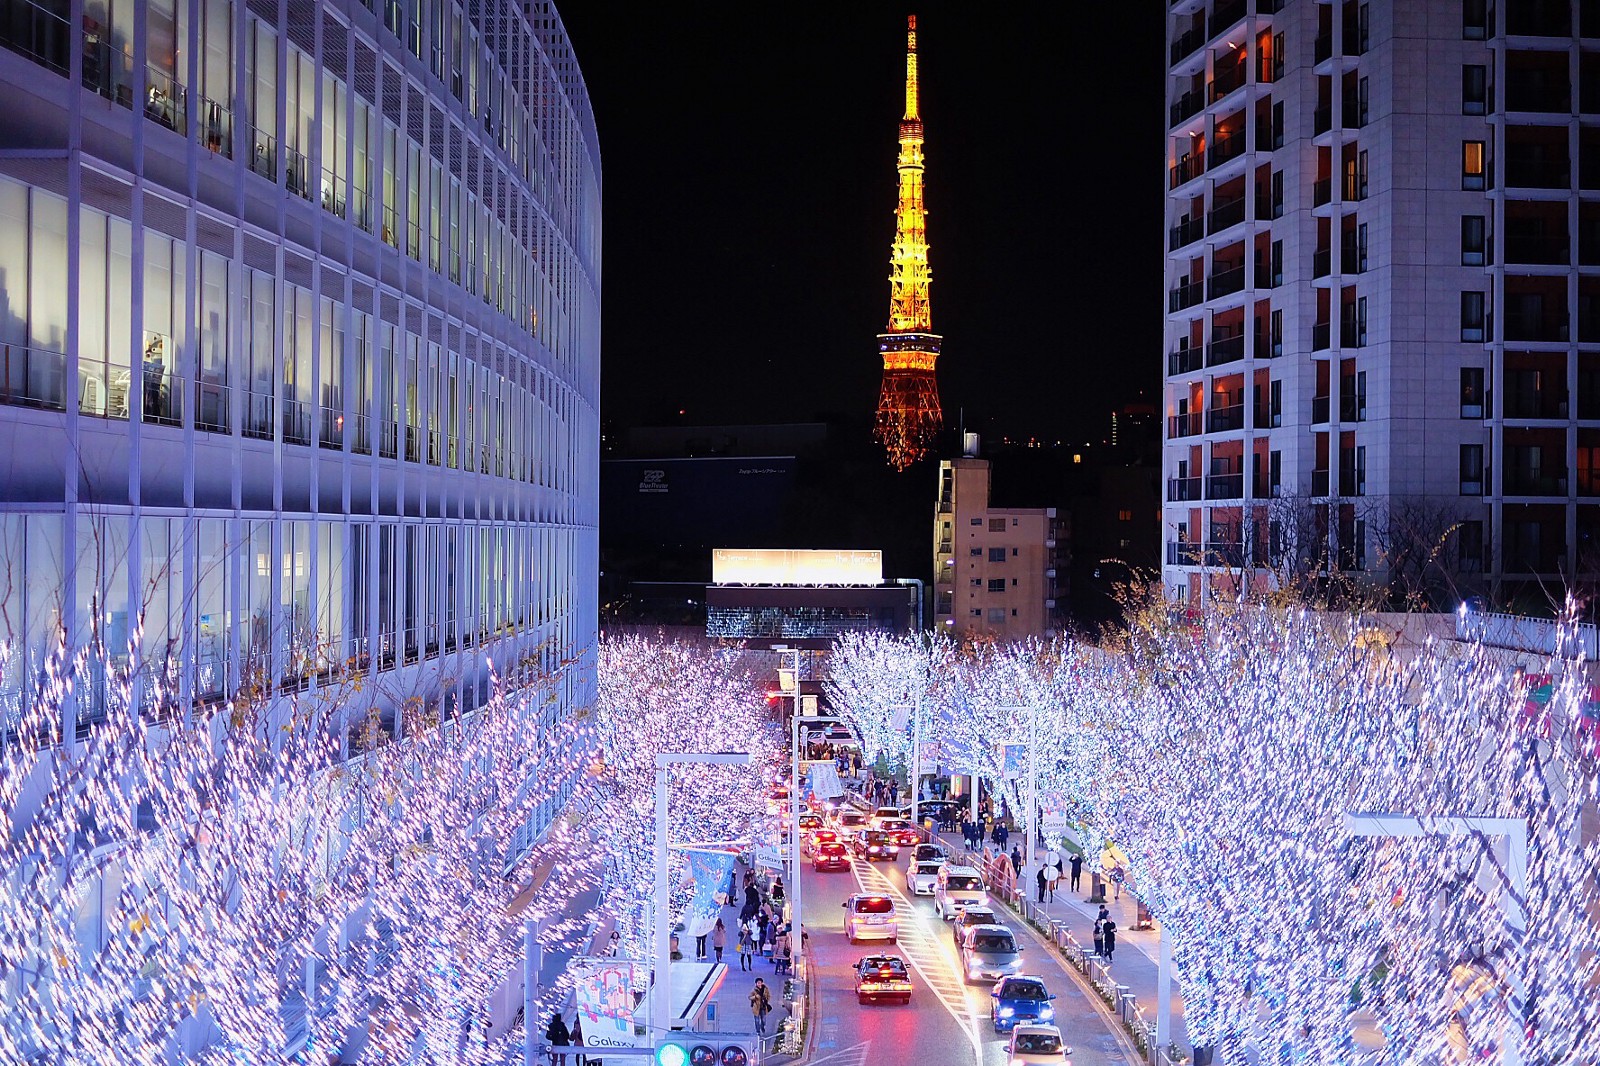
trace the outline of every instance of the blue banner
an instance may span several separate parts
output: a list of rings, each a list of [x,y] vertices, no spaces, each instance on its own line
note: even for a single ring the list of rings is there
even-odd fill
[[[685,849],[694,886],[692,898],[683,916],[686,934],[693,937],[705,935],[714,927],[728,899],[727,889],[736,858],[734,852],[706,849]]]

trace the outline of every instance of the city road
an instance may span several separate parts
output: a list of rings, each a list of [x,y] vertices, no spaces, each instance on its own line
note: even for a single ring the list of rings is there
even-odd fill
[[[941,920],[930,897],[910,897],[905,881],[906,859],[874,865],[854,858],[849,872],[815,872],[804,866],[804,924],[810,935],[812,978],[817,987],[812,1066],[1004,1066],[1009,1034],[995,1034],[990,1019],[989,982],[967,985],[960,973],[949,924]],[[993,907],[1024,946],[1025,972],[1041,976],[1054,994],[1058,1022],[1075,1066],[1136,1066],[1138,1059],[1048,947],[997,901]],[[901,954],[912,967],[914,990],[910,1005],[858,1005],[851,966],[864,955],[882,950]],[[862,891],[890,896],[899,912],[899,944],[893,947],[874,941],[851,945],[843,934],[844,900],[851,894]]]

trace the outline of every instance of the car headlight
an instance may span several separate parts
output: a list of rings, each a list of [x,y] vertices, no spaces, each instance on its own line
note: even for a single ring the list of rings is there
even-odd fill
[[[1000,1017],[1007,1018],[1014,1016],[1014,1009],[1010,1007],[1001,1007],[999,1013]]]
[[[1053,1008],[1047,1005],[1040,1009],[1039,1018],[1047,1020],[1053,1018],[1054,1014]]]
[[[868,850],[870,854],[871,853],[878,853],[881,849],[877,846],[869,846]]]

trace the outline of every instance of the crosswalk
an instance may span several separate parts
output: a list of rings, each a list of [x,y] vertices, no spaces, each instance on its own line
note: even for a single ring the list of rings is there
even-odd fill
[[[898,914],[898,949],[922,980],[924,986],[962,1027],[972,1046],[975,1062],[982,1062],[983,1039],[980,1033],[980,1019],[971,1006],[946,923],[934,915],[914,906],[913,902],[889,876],[869,862],[854,860],[851,871],[862,892],[887,896],[894,900]],[[981,1023],[988,1024],[986,1014]]]

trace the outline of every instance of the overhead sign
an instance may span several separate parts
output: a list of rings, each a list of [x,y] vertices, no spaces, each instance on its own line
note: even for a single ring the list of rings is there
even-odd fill
[[[882,551],[877,550],[751,549],[713,549],[713,581],[717,585],[778,585],[823,586],[830,585],[877,586],[883,583]]]
[[[639,1047],[634,1020],[640,996],[647,981],[648,968],[636,962],[614,958],[585,957],[572,959],[568,964],[568,973],[573,977],[577,1011],[582,1019],[586,1045],[592,1047]]]

